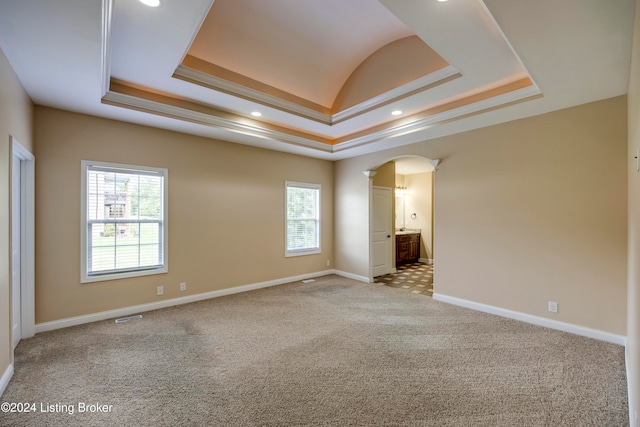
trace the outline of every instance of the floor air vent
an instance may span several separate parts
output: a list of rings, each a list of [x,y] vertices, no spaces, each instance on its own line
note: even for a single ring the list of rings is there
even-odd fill
[[[133,316],[122,317],[124,318],[119,318],[115,320],[115,323],[123,323],[127,322],[131,320],[142,319],[142,315],[131,315]]]

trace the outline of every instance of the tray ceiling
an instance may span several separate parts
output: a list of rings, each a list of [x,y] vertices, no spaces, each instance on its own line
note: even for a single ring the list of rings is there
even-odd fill
[[[24,0],[0,3],[0,45],[35,103],[225,140],[327,159],[343,158],[625,93],[631,44],[633,0],[620,0],[614,9],[597,0],[538,1],[502,0],[349,0],[269,0],[163,0],[159,8],[150,8],[134,0],[108,0],[89,2],[82,0]],[[535,28],[545,28],[544,37],[553,37],[559,46],[570,46],[565,61],[547,62],[544,57],[557,52],[549,44],[532,44],[533,29],[523,30],[531,22],[522,12],[538,18]],[[573,71],[576,66],[592,66],[581,74]],[[596,79],[602,84],[597,89],[585,82]],[[590,48],[591,58],[582,54]]]

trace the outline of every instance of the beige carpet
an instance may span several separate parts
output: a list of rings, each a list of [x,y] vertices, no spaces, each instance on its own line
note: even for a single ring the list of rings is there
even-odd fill
[[[20,344],[16,350],[16,372],[0,402],[36,402],[38,413],[0,414],[0,426],[282,426],[294,425],[365,426],[628,426],[628,414],[623,347],[464,309],[390,287],[358,282],[330,275],[309,284],[295,283],[143,314],[144,319],[122,324],[107,321],[41,334]],[[81,404],[112,405],[109,413],[78,413]],[[41,413],[41,402],[48,408],[62,412]]]

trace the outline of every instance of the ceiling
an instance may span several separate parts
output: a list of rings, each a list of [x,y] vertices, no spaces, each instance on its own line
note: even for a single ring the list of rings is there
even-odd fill
[[[413,35],[412,31],[376,0],[325,0],[321,1],[301,0],[270,0],[266,1],[246,0],[215,0],[187,53],[193,56],[328,108],[332,106],[342,85],[356,68],[371,54],[388,43]]]
[[[331,160],[340,159],[526,117],[627,93],[635,0],[565,0],[451,0],[444,2],[433,0],[250,0],[163,0],[160,7],[150,8],[134,0],[1,0],[0,5],[0,45],[34,103],[109,118],[233,142]]]

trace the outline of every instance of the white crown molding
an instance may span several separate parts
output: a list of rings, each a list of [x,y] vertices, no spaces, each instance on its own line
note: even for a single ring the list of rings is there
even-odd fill
[[[109,91],[111,75],[110,76],[111,64],[111,50],[112,52],[111,34],[113,11],[113,4],[115,0],[102,0],[102,27],[101,29],[102,33],[101,54],[101,80],[102,88],[101,95],[104,96]]]
[[[457,68],[450,65],[441,69],[386,92],[371,98],[337,113],[331,117],[331,123],[336,124],[357,116],[371,110],[405,98],[416,93],[422,92],[449,81],[453,78],[461,77],[462,75]]]
[[[179,64],[173,76],[206,87],[229,94],[302,117],[316,121],[327,125],[331,125],[331,116],[287,100],[253,89],[223,79]]]
[[[333,150],[331,145],[302,137],[293,135],[287,133],[259,127],[244,123],[240,123],[235,121],[210,114],[203,113],[137,97],[112,91],[108,91],[102,99],[103,103],[129,108],[136,110],[178,119],[213,127],[221,128],[235,132],[256,137],[288,143],[330,153]]]
[[[333,147],[333,152],[340,152],[348,149],[382,140],[404,135],[421,130],[439,123],[452,120],[458,118],[481,113],[486,110],[491,109],[515,102],[538,96],[542,93],[538,87],[533,85],[497,96],[432,115],[404,124],[387,128],[377,132],[373,132],[335,145]]]
[[[537,86],[533,85],[494,97],[425,117],[402,125],[394,126],[349,140],[332,146],[328,144],[300,136],[292,135],[286,132],[271,130],[221,117],[145,99],[109,90],[102,99],[103,103],[110,104],[174,118],[213,127],[220,128],[247,135],[296,145],[314,149],[327,153],[336,153],[356,147],[422,130],[436,124],[479,113],[508,104],[538,96],[542,93]]]
[[[357,104],[333,115],[325,114],[311,108],[253,89],[229,81],[185,66],[179,65],[174,73],[173,77],[236,96],[267,106],[328,125],[340,123],[372,110],[415,94],[432,88],[438,85],[449,81],[453,78],[462,76],[458,69],[450,65],[427,75]]]
[[[590,328],[546,318],[506,309],[442,294],[438,293],[433,293],[433,299],[438,301],[455,305],[503,317],[521,321],[532,324],[579,335],[624,346],[626,345],[626,337]]]

